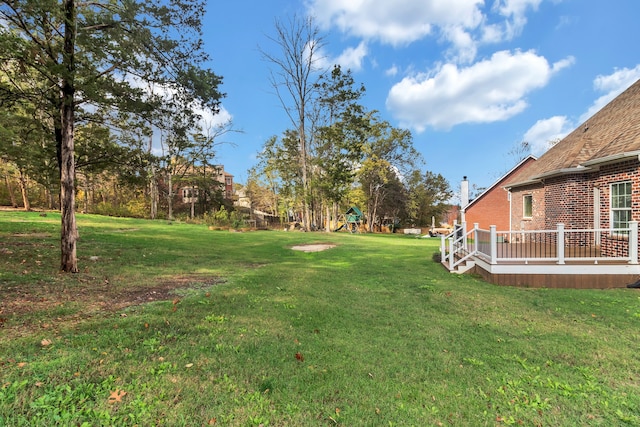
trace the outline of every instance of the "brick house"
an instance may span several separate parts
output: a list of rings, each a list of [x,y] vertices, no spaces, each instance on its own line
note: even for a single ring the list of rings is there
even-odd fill
[[[493,192],[499,194],[498,188],[507,189],[510,202],[507,208],[509,224],[498,227],[501,216],[496,216],[487,230],[485,226],[469,230],[470,223],[482,221],[468,217],[474,206],[469,204],[466,219],[467,229],[457,232],[455,239],[441,241],[442,262],[451,271],[474,271],[496,284],[545,287],[600,288],[634,286],[639,284],[640,271],[638,222],[640,218],[640,79],[626,90],[518,174],[504,179],[492,187]]]
[[[234,195],[233,184],[233,176],[224,170],[224,165],[215,165],[207,168],[208,175],[218,182],[223,199],[229,200],[229,201],[233,200]],[[197,185],[185,185],[180,188],[180,194],[182,197],[182,202],[186,204],[191,203],[198,203],[200,192]],[[188,171],[183,180],[188,181],[190,176],[198,175],[193,171]]]
[[[479,224],[480,228],[488,229],[490,225],[494,225],[500,230],[507,230],[511,229],[510,216],[510,201],[509,193],[505,186],[508,182],[520,181],[537,159],[536,157],[529,155],[479,195],[462,208],[462,220],[469,224]]]
[[[511,230],[535,230],[552,229],[560,222],[568,229],[604,228],[617,229],[628,227],[630,221],[640,219],[640,79],[549,150],[527,169],[527,173],[510,180],[505,186],[511,193]]]

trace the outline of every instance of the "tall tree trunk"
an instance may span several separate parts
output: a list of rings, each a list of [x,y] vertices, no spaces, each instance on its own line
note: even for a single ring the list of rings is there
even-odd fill
[[[84,192],[83,209],[83,213],[88,213],[89,211],[89,180],[87,175],[85,173],[83,185],[84,183]]]
[[[29,211],[31,210],[29,198],[28,199],[28,194],[26,178],[22,170],[20,170],[19,173],[19,184],[21,192],[23,203],[24,209],[25,211]]]
[[[168,211],[167,219],[171,221],[172,219],[173,221],[173,201],[172,178],[172,174],[170,171],[168,174],[168,189],[167,193]]]
[[[159,195],[158,188],[158,184],[155,175],[155,167],[151,165],[151,177],[149,187],[150,185],[150,198],[151,202],[150,213],[150,218],[155,220],[157,216]]]
[[[52,210],[56,207],[55,206],[54,196],[50,186],[45,187],[45,196],[47,200],[48,207],[51,211]]]
[[[157,215],[159,194],[158,189],[158,183],[156,177],[155,165],[151,162],[149,171],[150,177],[149,185],[150,207],[150,219],[156,219]],[[152,135],[149,136],[148,151],[150,155],[152,153],[153,143],[153,139]]]
[[[61,134],[60,157],[61,167],[60,171],[61,189],[61,271],[74,273],[78,272],[76,249],[76,244],[78,236],[75,213],[75,171],[74,148],[74,106],[75,84],[74,79],[75,67],[74,58],[76,31],[76,17],[75,0],[64,0],[64,13],[65,17],[64,34],[64,50],[63,57],[64,73],[61,90]]]
[[[16,198],[14,192],[13,194],[13,189],[11,185],[11,182],[8,175],[9,174],[5,175],[5,181],[10,200],[12,207],[17,208],[18,206]]]
[[[333,225],[331,214],[331,208],[329,204],[327,202],[326,209],[325,228],[326,232],[331,232]]]
[[[305,129],[304,124],[302,124],[299,129],[300,135],[299,134],[300,142],[300,157],[302,181],[303,193],[303,212],[302,225],[306,231],[310,231],[310,226],[311,222],[310,218],[309,195],[309,191],[307,171],[307,147],[305,133],[304,135]],[[304,121],[304,118],[300,119]]]

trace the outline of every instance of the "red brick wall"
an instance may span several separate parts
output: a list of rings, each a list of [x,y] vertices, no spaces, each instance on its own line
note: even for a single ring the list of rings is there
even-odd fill
[[[466,210],[465,215],[465,219],[468,229],[472,228],[474,223],[478,223],[481,229],[488,230],[491,225],[495,225],[498,231],[509,231],[510,205],[508,192],[504,187],[510,182],[516,182],[526,176],[528,168],[535,163],[535,159],[529,158],[516,169],[504,177],[478,199],[474,201]]]
[[[509,208],[508,193],[504,188],[495,188],[489,192],[484,197],[469,208],[465,214],[465,218],[468,229],[472,228],[474,223],[478,223],[480,228],[488,230],[490,225],[496,225],[498,230],[509,230],[509,220],[508,216]]]
[[[594,185],[600,186],[600,200],[601,204],[600,208],[601,224],[602,228],[606,228],[610,227],[610,184],[619,182],[632,181],[632,219],[636,221],[640,220],[640,162],[637,160],[632,160],[610,165],[602,166],[597,179]]]
[[[512,230],[546,230],[545,220],[546,216],[545,211],[546,202],[545,195],[545,188],[541,185],[529,185],[531,186],[522,187],[512,190],[511,199],[511,212]],[[532,195],[532,216],[528,218],[524,216],[524,195]]]
[[[561,177],[548,179],[545,183],[545,218],[544,222],[547,229],[555,229],[558,223],[563,223],[566,229],[582,229],[593,228],[593,182],[596,177],[596,174],[576,174]]]
[[[636,159],[614,164],[601,166],[598,171],[586,174],[575,174],[547,179],[543,185],[516,188],[512,193],[512,226],[514,230],[555,230],[559,222],[565,224],[565,229],[586,229],[599,228],[606,229],[610,227],[610,184],[630,181],[632,185],[632,220],[640,221],[640,162]],[[625,257],[627,245],[618,236],[612,239],[607,232],[602,235],[602,252],[610,255],[614,253]],[[533,214],[531,219],[522,218],[524,194],[533,194]],[[594,187],[600,188],[600,206],[594,206]],[[594,209],[600,209],[600,224],[594,224]]]

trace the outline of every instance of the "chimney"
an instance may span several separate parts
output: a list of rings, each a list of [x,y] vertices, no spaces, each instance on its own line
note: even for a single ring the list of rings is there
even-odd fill
[[[464,209],[469,203],[469,183],[467,179],[467,176],[464,176],[462,181],[461,184],[461,208]]]

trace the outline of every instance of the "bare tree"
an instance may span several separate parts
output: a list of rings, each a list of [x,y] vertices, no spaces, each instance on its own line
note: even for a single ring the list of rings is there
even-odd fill
[[[302,185],[303,225],[306,230],[310,229],[309,185],[308,172],[307,118],[315,92],[318,68],[319,53],[324,44],[323,40],[311,17],[301,18],[295,15],[286,22],[275,20],[275,36],[268,38],[277,45],[280,50],[277,54],[270,53],[260,48],[263,57],[274,66],[270,77],[271,83],[299,138],[299,169]]]

